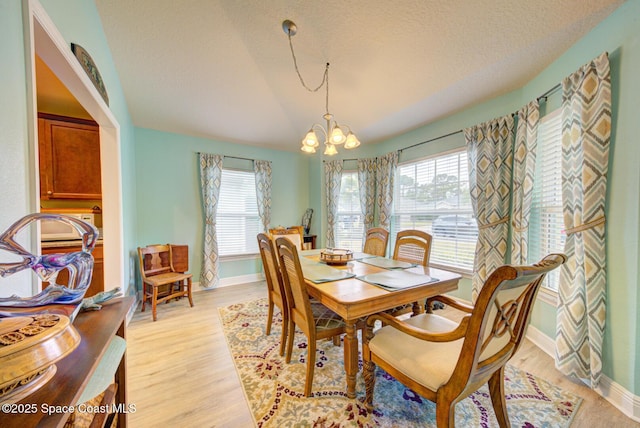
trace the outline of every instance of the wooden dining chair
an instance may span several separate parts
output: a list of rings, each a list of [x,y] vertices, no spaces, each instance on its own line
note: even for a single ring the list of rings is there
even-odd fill
[[[402,261],[428,267],[431,249],[432,236],[425,232],[418,230],[404,230],[397,233],[393,256],[394,260]],[[411,304],[402,305],[388,311],[395,316],[402,315],[411,312],[418,314],[424,312],[424,305],[420,302],[415,302]]]
[[[173,269],[171,244],[165,245],[151,245],[144,247],[138,247],[139,268],[142,280],[142,306],[141,311],[145,312],[145,303],[150,300],[152,307],[152,313],[153,321],[157,321],[157,307],[158,303],[167,302],[172,299],[176,299],[182,297],[187,297],[191,307],[193,307],[192,292],[192,273],[177,272]]]
[[[375,227],[367,230],[363,250],[364,253],[382,257],[386,257],[386,252],[388,241],[389,236],[389,232],[385,229],[380,227]]]
[[[280,343],[280,356],[284,355],[285,346],[289,323],[289,311],[285,292],[274,243],[272,239],[266,234],[260,233],[257,238],[268,290],[268,310],[266,330],[266,335],[270,335],[273,316],[275,305],[280,309],[282,316],[282,331]]]
[[[303,245],[304,239],[304,231],[303,226],[291,226],[287,228],[282,227],[274,228],[269,229],[269,233],[274,240],[278,237],[285,237],[289,239],[295,243],[297,249],[301,250]]]
[[[366,389],[365,406],[372,412],[376,365],[414,391],[436,404],[436,423],[438,427],[455,427],[455,404],[488,382],[493,407],[500,427],[509,427],[504,387],[504,366],[521,345],[540,284],[547,273],[563,264],[567,258],[561,254],[551,254],[538,263],[528,266],[515,266],[505,265],[495,270],[486,281],[473,307],[446,296],[431,297],[428,301],[440,301],[466,313],[459,324],[429,312],[402,321],[386,313],[377,314],[368,318],[363,346],[364,374]],[[386,325],[374,333],[372,327],[377,319]]]
[[[296,325],[305,335],[308,342],[306,376],[304,392],[305,396],[310,397],[314,373],[316,355],[316,340],[332,338],[345,333],[345,324],[340,316],[318,302],[311,303],[302,271],[297,248],[293,242],[286,238],[278,237],[275,243],[279,257],[285,294],[289,311],[289,327],[286,357],[286,363],[290,362],[292,353],[295,330]]]
[[[428,266],[431,249],[432,236],[424,231],[416,230],[404,230],[397,233],[396,238],[393,256],[394,260],[404,261],[409,263],[413,263],[424,266]]]

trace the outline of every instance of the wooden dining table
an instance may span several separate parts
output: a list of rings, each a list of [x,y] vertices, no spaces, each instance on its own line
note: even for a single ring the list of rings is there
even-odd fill
[[[361,318],[406,304],[417,302],[423,302],[427,298],[456,290],[461,277],[459,274],[431,267],[416,266],[406,269],[406,271],[430,276],[433,281],[426,284],[389,291],[381,287],[359,279],[355,277],[327,282],[317,283],[305,278],[309,294],[324,305],[332,310],[342,317],[346,325],[346,334],[344,340],[344,364],[346,373],[347,393],[348,398],[355,398],[356,394],[355,388],[358,369],[358,348],[357,323]],[[386,271],[383,267],[374,266],[363,261],[354,260],[342,266],[332,266],[347,271],[359,277]],[[319,261],[319,256],[317,251],[307,255],[303,251],[303,256],[313,261]]]

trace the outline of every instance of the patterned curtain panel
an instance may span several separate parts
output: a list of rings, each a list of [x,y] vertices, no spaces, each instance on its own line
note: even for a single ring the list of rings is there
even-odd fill
[[[533,191],[533,181],[535,169],[538,125],[539,121],[539,108],[538,101],[536,100],[526,105],[517,113],[518,119],[515,141],[513,170],[512,193],[512,234],[511,263],[517,265],[527,265],[528,251],[528,231]]]
[[[602,347],[605,328],[606,290],[605,205],[611,123],[611,92],[610,71],[608,57],[605,53],[563,80],[562,112],[563,148],[563,168],[562,178],[564,223],[566,232],[565,253],[569,259],[561,269],[557,318],[556,349],[556,367],[565,374],[590,379],[592,389],[598,385],[602,372]]]
[[[377,187],[377,200],[379,220],[379,225],[389,230],[390,228],[390,221],[392,213],[392,208],[394,185],[394,179],[397,167],[399,157],[398,152],[392,152],[377,158],[376,181]]]
[[[256,186],[256,191],[258,211],[260,217],[263,225],[263,230],[266,234],[268,230],[271,222],[271,207],[272,173],[272,163],[269,161],[256,160],[254,163],[254,167]]]
[[[335,235],[336,221],[339,199],[343,166],[343,160],[336,160],[334,161],[328,161],[324,163],[326,196],[327,214],[327,241],[326,246],[330,248],[335,247]]]
[[[216,234],[216,224],[217,206],[219,198],[222,172],[223,157],[219,155],[201,153],[199,157],[201,180],[201,187],[203,207],[205,219],[204,225],[203,256],[200,280],[200,286],[206,288],[212,288],[217,286],[219,282],[219,271],[218,250]]]
[[[374,226],[375,194],[376,186],[375,182],[376,164],[376,158],[370,158],[368,159],[358,159],[358,177],[360,200],[360,204],[364,219],[363,242],[366,235],[366,231]]]
[[[474,303],[486,278],[497,268],[504,264],[508,244],[509,204],[511,184],[514,118],[508,115],[497,119],[465,129],[464,132],[468,155],[472,207],[478,223],[479,233],[475,254],[472,293],[472,299]]]

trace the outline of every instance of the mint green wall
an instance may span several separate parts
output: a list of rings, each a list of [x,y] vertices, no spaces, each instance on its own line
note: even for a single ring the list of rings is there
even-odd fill
[[[29,168],[33,154],[28,143],[29,139],[26,70],[23,35],[22,10],[20,0],[0,1],[0,55],[2,62],[0,70],[0,152],[0,232],[4,231],[16,220],[33,211],[34,202],[30,196],[32,175]],[[25,296],[32,295],[30,272],[24,271],[6,278],[0,278],[0,296],[5,297],[15,293]],[[29,248],[29,243],[21,239],[21,244]]]
[[[135,128],[136,148],[136,174],[138,221],[138,242],[141,246],[154,243],[177,243],[188,244],[190,249],[190,270],[198,281],[201,269],[203,218],[200,191],[199,165],[197,158],[197,152],[209,153],[253,159],[272,161],[272,226],[300,224],[303,213],[309,206],[309,159],[297,153],[284,152],[157,131],[148,129]],[[220,276],[224,278],[262,272],[259,257],[246,260],[221,261]],[[242,161],[227,159],[225,165],[241,166]]]
[[[29,103],[30,96],[27,92],[27,84],[30,80],[29,61],[30,49],[23,35],[22,0],[2,0],[0,4],[0,53],[2,60],[0,71],[0,130],[0,171],[2,184],[0,191],[0,230],[4,230],[14,221],[26,214],[37,210],[34,180],[37,173],[33,165],[34,149],[28,139],[35,127]],[[99,68],[109,94],[110,107],[121,127],[121,149],[123,192],[123,219],[125,252],[135,249],[135,185],[133,181],[133,129],[119,80],[94,2],[82,0],[42,0],[42,5],[66,41],[78,43],[88,50]],[[16,292],[25,295],[31,294],[29,278],[24,278]],[[128,272],[133,271],[134,265],[124,264]],[[133,277],[127,275],[128,285],[132,283]],[[4,279],[2,294],[12,287],[4,287]]]
[[[609,51],[612,71],[613,113],[612,141],[610,158],[607,221],[608,284],[607,289],[607,325],[604,344],[604,374],[636,395],[640,392],[640,346],[638,335],[640,297],[638,291],[640,280],[638,269],[640,250],[638,239],[640,232],[640,145],[637,140],[640,133],[640,108],[638,102],[640,98],[640,42],[640,1],[631,1],[624,4],[535,78],[521,89],[478,105],[423,127],[376,145],[376,154],[382,154],[418,143],[492,118],[511,113],[557,84],[565,77],[604,51]],[[463,136],[457,135],[408,150],[401,154],[400,161],[418,158],[464,146]],[[539,300],[534,308],[532,324],[551,338],[555,337],[555,308]],[[470,299],[470,281],[461,281],[458,296]],[[548,100],[549,111],[560,105],[560,91]]]

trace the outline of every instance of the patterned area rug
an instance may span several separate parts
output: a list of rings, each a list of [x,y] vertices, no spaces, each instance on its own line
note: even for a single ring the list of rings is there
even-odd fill
[[[266,324],[267,298],[219,308],[225,335],[251,411],[258,427],[329,427],[333,428],[350,426],[373,427],[435,427],[435,405],[412,391],[378,368],[374,400],[375,412],[368,415],[362,403],[364,396],[364,384],[360,371],[357,381],[357,398],[353,400],[346,397],[342,347],[333,346],[332,341],[319,341],[312,392],[313,397],[303,397],[306,361],[306,337],[301,333],[296,333],[291,363],[287,364],[278,353],[282,320],[275,316],[270,337],[264,334]],[[505,383],[508,412],[513,427],[568,427],[582,400],[578,396],[562,391],[552,384],[511,366],[507,366]],[[498,427],[491,403],[487,385],[456,405],[456,427]]]

